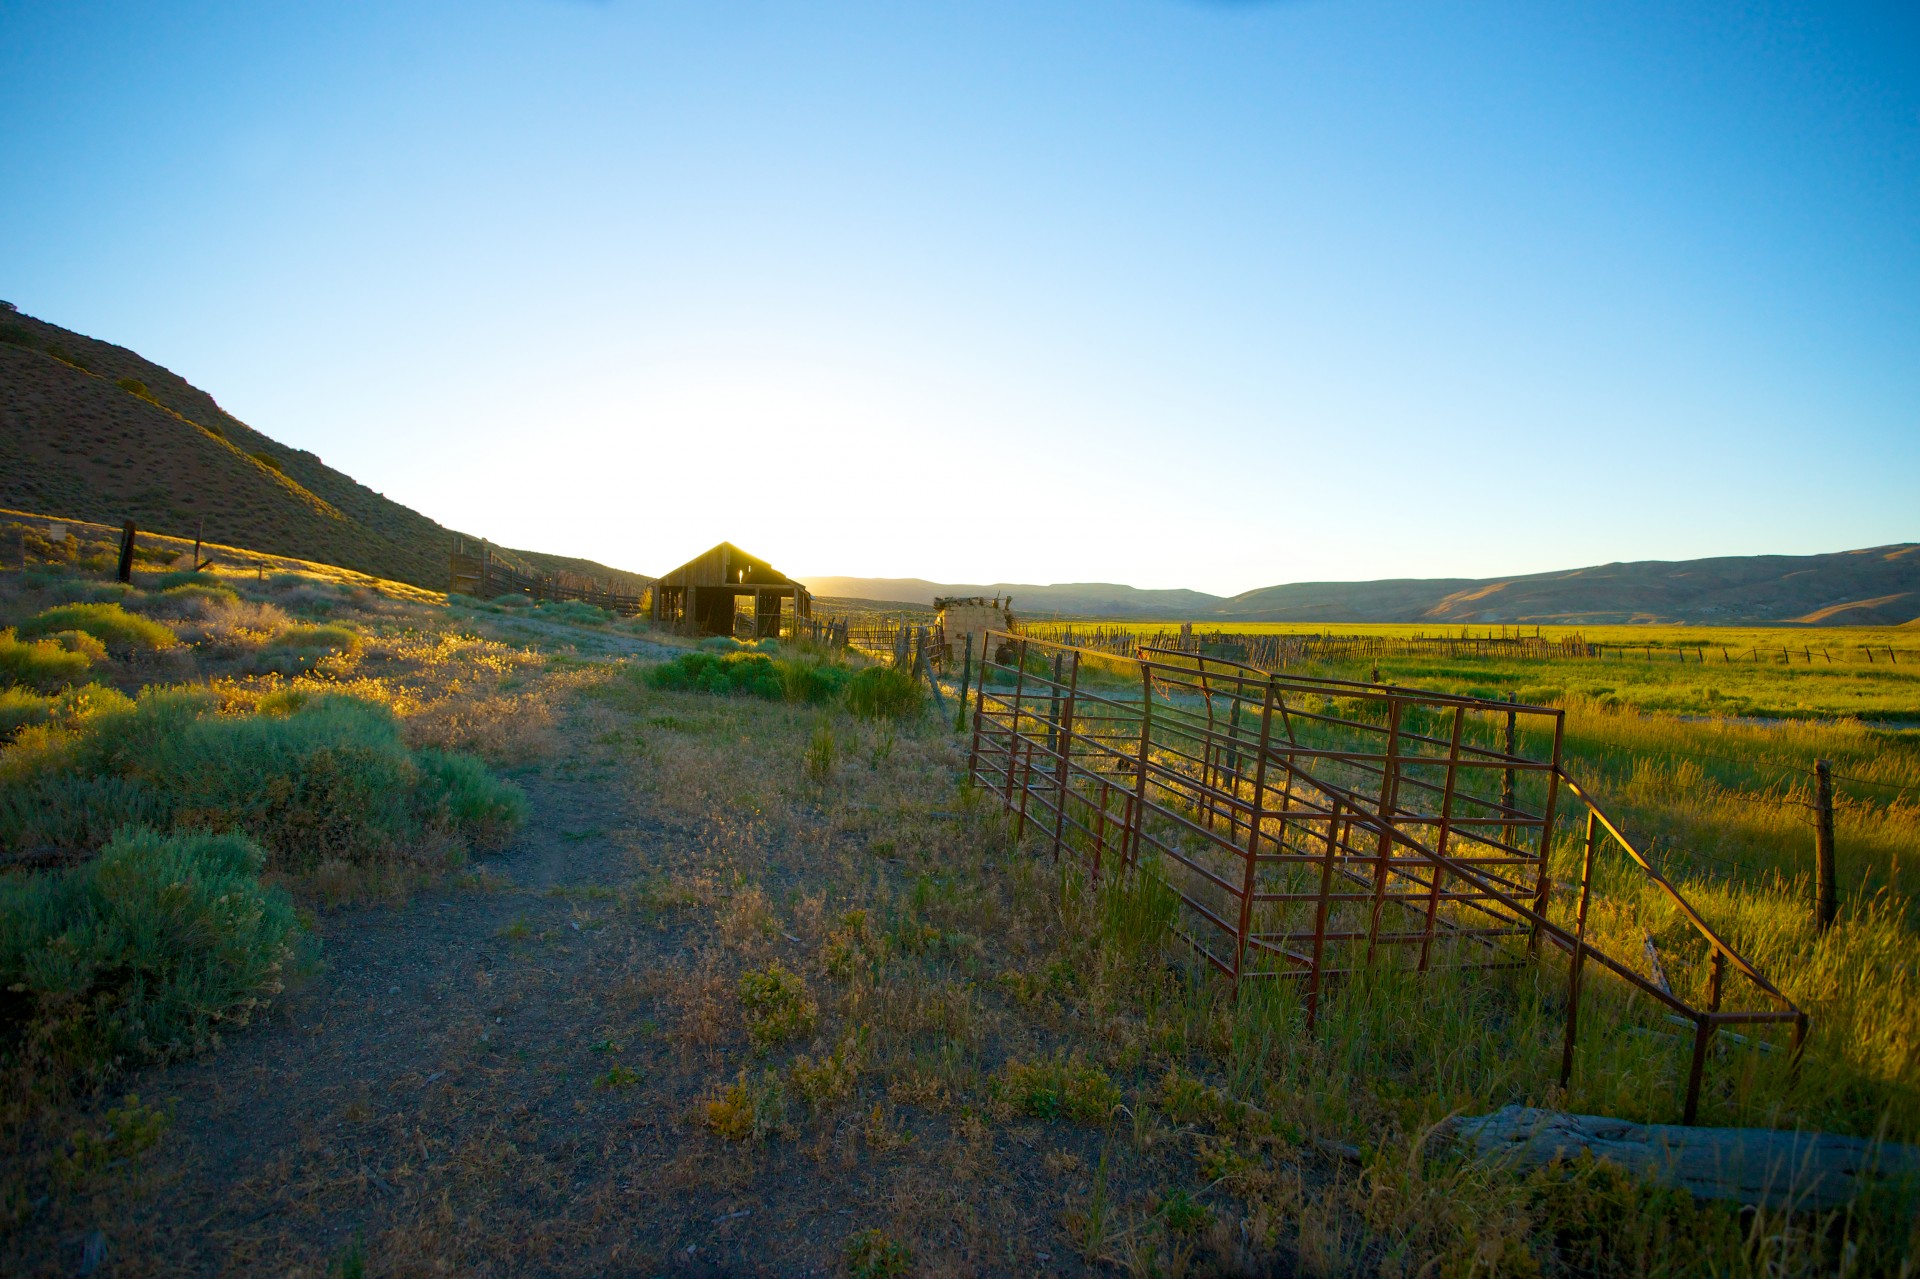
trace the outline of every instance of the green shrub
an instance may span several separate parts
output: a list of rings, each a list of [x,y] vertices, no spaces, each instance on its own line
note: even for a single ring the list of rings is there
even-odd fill
[[[412,855],[428,840],[492,841],[523,819],[525,797],[467,757],[407,749],[393,715],[383,706],[341,695],[316,695],[278,715],[219,716],[212,695],[198,690],[149,688],[134,702],[92,713],[68,729],[29,729],[0,753],[0,847],[98,848],[122,825],[136,823],[160,829],[242,833],[264,845],[276,870],[307,871],[330,858],[367,864]]]
[[[862,670],[853,676],[846,688],[847,706],[857,716],[870,719],[892,718],[897,719],[916,714],[922,709],[924,698],[921,688],[908,673],[891,667],[873,666]]]
[[[1119,1091],[1105,1072],[1078,1060],[1057,1060],[1042,1062],[1010,1062],[1005,1068],[1000,1082],[1006,1101],[1019,1111],[1043,1119],[1062,1117],[1089,1124],[1105,1123],[1120,1101]]]
[[[364,643],[364,637],[347,626],[336,624],[301,624],[287,627],[272,638],[266,646],[271,649],[317,655],[322,653],[349,654],[358,652]]]
[[[529,608],[533,606],[533,601],[527,596],[515,593],[508,593],[496,597],[490,601],[493,606],[505,608]]]
[[[0,743],[10,739],[20,728],[30,724],[46,723],[49,718],[52,699],[22,687],[0,687]]]
[[[25,637],[48,635],[67,630],[79,630],[92,636],[107,646],[128,649],[160,649],[170,647],[179,641],[175,633],[163,624],[128,612],[117,602],[63,604],[47,609],[20,627],[20,633]]]
[[[160,600],[175,602],[202,601],[211,603],[230,604],[238,603],[240,594],[231,587],[215,583],[191,581],[167,587],[160,592]]]
[[[654,667],[648,673],[648,681],[656,688],[724,694],[746,693],[778,701],[785,693],[772,659],[758,653],[732,652],[723,655],[696,650]]]
[[[817,1019],[818,1005],[802,977],[774,961],[764,969],[745,972],[738,978],[737,995],[742,1008],[747,1031],[757,1049],[763,1050],[782,1042],[811,1033]]]
[[[107,649],[101,641],[86,632],[77,630],[64,630],[54,634],[51,638],[63,648],[72,653],[82,654],[91,660],[104,660],[107,656]]]
[[[783,696],[789,701],[817,705],[831,702],[844,692],[852,676],[848,668],[813,658],[777,659],[774,664],[780,678]]]
[[[614,614],[593,605],[578,601],[551,601],[536,605],[532,611],[534,615],[545,619],[573,624],[594,625],[603,625],[614,619]]]
[[[871,1228],[849,1236],[844,1247],[846,1265],[850,1279],[897,1279],[912,1273],[913,1257],[911,1248],[892,1239],[880,1229]]]
[[[88,653],[74,650],[51,638],[30,642],[19,641],[11,629],[0,630],[0,681],[46,692],[84,676],[93,659]]]
[[[109,710],[125,709],[132,706],[132,701],[111,687],[95,684],[67,687],[53,696],[42,696],[22,688],[0,689],[0,743],[10,739],[22,728],[32,725],[51,724],[63,729],[70,730],[91,716]]]
[[[131,830],[116,837],[97,857],[73,869],[0,877],[0,1031],[0,1055],[38,1067],[36,1074],[104,1078],[117,1067],[187,1055],[205,1046],[221,1025],[243,1024],[252,1009],[278,990],[297,930],[294,912],[283,891],[263,887],[257,877],[266,857],[258,845],[235,835],[161,836],[149,830]]]
[[[276,472],[283,472],[283,464],[275,455],[262,451],[255,451],[249,455],[262,465]]]

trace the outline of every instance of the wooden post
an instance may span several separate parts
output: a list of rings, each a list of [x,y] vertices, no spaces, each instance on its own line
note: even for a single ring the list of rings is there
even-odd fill
[[[1817,883],[1816,918],[1819,931],[1824,932],[1832,925],[1837,913],[1837,884],[1834,843],[1832,793],[1829,761],[1822,759],[1815,762],[1816,783],[1815,832]]]
[[[954,727],[956,731],[965,731],[967,724],[967,701],[971,679],[972,655],[972,636],[969,632],[964,638],[966,652],[963,661],[963,669],[958,698],[958,708]]]
[[[125,520],[123,524],[118,566],[118,580],[123,583],[130,583],[135,543],[136,529],[133,520]]]
[[[193,571],[197,573],[204,567],[201,560],[202,544],[203,520],[196,519],[196,533],[193,557]]]

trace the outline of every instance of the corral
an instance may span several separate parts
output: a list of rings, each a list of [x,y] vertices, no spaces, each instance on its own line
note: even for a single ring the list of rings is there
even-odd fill
[[[1015,815],[1017,841],[1031,828],[1097,875],[1108,867],[1139,868],[1163,880],[1179,900],[1177,931],[1236,987],[1251,978],[1301,978],[1309,1025],[1327,982],[1382,962],[1413,968],[1514,966],[1553,948],[1567,956],[1563,1086],[1574,1068],[1584,968],[1594,963],[1685,1021],[1693,1031],[1683,1121],[1693,1123],[1714,1033],[1732,1025],[1785,1025],[1797,1058],[1808,1017],[1706,923],[1566,770],[1562,757],[1563,711],[1342,680],[1288,676],[1189,653],[1143,648],[1136,659],[1116,658],[1010,634],[992,633],[976,686],[969,773]],[[1669,974],[1649,941],[1643,971],[1588,944],[1587,922],[1598,858],[1624,858],[1668,896],[1690,923],[1705,972]],[[1557,895],[1549,867],[1558,808],[1585,808],[1584,856],[1577,885]],[[1757,1006],[1726,1008],[1729,972],[1751,987]]]

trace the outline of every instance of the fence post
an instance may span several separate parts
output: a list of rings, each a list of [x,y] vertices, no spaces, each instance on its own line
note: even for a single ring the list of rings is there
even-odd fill
[[[1275,697],[1274,683],[1270,677],[1265,688],[1261,721],[1259,753],[1255,762],[1253,790],[1249,812],[1250,829],[1246,848],[1241,897],[1237,919],[1234,979],[1236,996],[1245,970],[1245,960],[1252,923],[1251,915],[1257,880],[1257,857],[1262,824],[1267,758],[1271,740],[1270,730]],[[1284,840],[1284,818],[1282,836]]]
[[[1817,881],[1816,918],[1819,931],[1824,932],[1833,924],[1837,913],[1837,880],[1835,860],[1832,793],[1829,761],[1822,759],[1815,762],[1816,785],[1815,834]]]
[[[1055,713],[1054,735],[1056,746],[1056,770],[1057,803],[1053,839],[1053,857],[1058,860],[1064,836],[1071,777],[1071,744],[1077,689],[1079,654],[1076,649],[1073,656],[1064,703]],[[1056,668],[1057,673],[1063,655],[1056,655]]]
[[[130,583],[136,532],[135,523],[131,520],[125,520],[123,524],[117,574],[118,580],[123,583]]]
[[[1397,803],[1397,788],[1399,778],[1401,703],[1398,697],[1389,698],[1389,730],[1382,761],[1381,787],[1378,812],[1381,823],[1377,846],[1374,890],[1369,917],[1367,959],[1369,966],[1373,962],[1379,928],[1386,898],[1386,889],[1396,827],[1393,820]]]
[[[1577,1021],[1585,954],[1585,930],[1598,834],[1598,815],[1589,810],[1586,829],[1585,847],[1580,894],[1576,915],[1576,937],[1569,968],[1567,1022],[1564,1041],[1561,1083],[1563,1090],[1570,1086],[1577,1031]]]
[[[1144,825],[1144,807],[1149,767],[1152,717],[1151,666],[1142,660],[1143,702],[1134,791],[1129,803],[1129,819],[1123,831],[1125,864],[1129,870],[1137,867],[1140,838]]]
[[[963,638],[966,648],[958,698],[958,708],[954,727],[956,731],[965,731],[967,726],[967,701],[971,680],[972,654],[972,633],[967,633]]]

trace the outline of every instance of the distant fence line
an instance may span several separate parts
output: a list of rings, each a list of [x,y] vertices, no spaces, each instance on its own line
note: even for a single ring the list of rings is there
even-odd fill
[[[1146,631],[1127,627],[1044,622],[1023,624],[1022,633],[1072,647],[1130,657],[1147,648],[1218,657],[1278,672],[1304,662],[1365,660],[1386,657],[1482,657],[1539,660],[1558,659],[1670,661],[1699,664],[1769,663],[1773,664],[1850,662],[1864,664],[1920,665],[1920,652],[1879,645],[1834,649],[1827,645],[1770,646],[1736,649],[1731,646],[1592,643],[1577,633],[1556,638],[1541,635],[1485,636],[1249,633],[1190,629]]]
[[[628,593],[616,590],[611,582],[565,571],[543,572],[483,541],[477,542],[458,537],[450,556],[450,591],[488,600],[503,595],[522,595],[537,601],[579,601],[625,616],[635,616],[651,612],[651,592]]]

